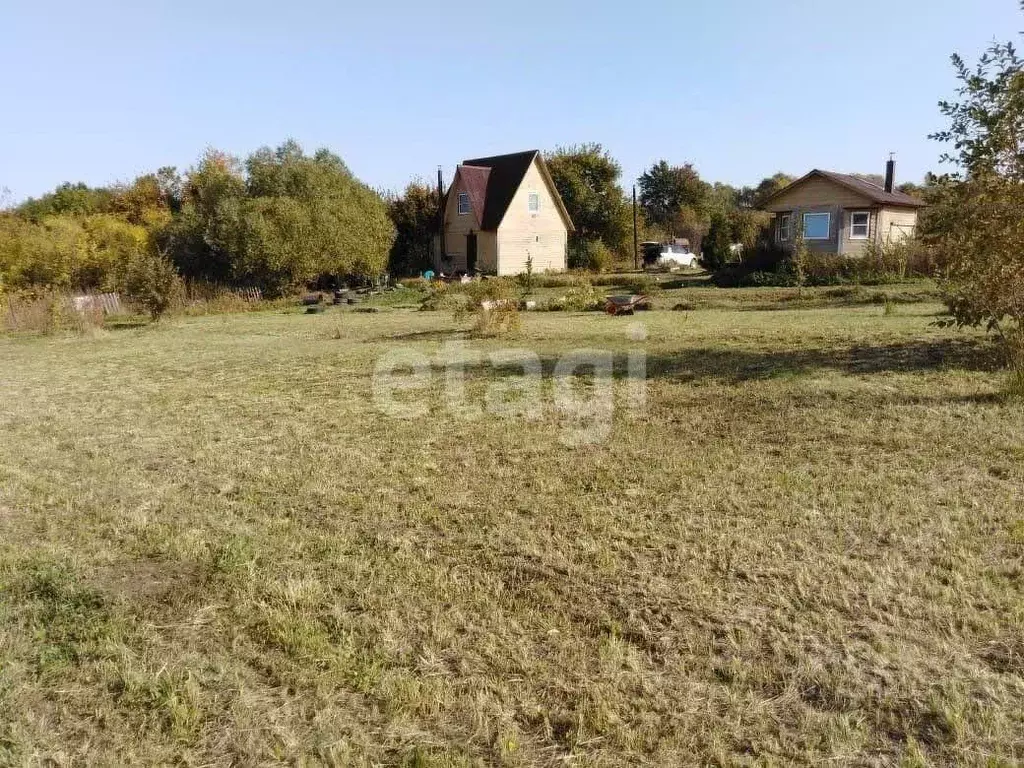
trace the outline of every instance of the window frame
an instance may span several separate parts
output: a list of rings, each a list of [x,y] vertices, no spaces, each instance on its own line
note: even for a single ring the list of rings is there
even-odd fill
[[[804,240],[811,241],[827,241],[831,239],[831,212],[827,211],[804,212],[802,216],[803,234]],[[807,221],[808,217],[819,217],[825,215],[827,224],[825,237],[810,237],[807,233]]]
[[[870,239],[871,229],[871,211],[850,211],[850,240],[866,240]],[[864,234],[860,235],[856,234],[856,228],[861,225],[855,224],[855,217],[864,216],[868,219],[864,225]]]
[[[539,192],[528,192],[528,212],[533,215],[539,214],[540,210],[540,196]],[[534,207],[534,202],[537,205]]]
[[[792,232],[792,213],[782,213],[778,215],[778,229],[777,234],[779,242],[787,242],[790,240]]]
[[[458,215],[469,215],[472,211],[470,198],[468,192],[459,192],[457,196],[457,209]]]

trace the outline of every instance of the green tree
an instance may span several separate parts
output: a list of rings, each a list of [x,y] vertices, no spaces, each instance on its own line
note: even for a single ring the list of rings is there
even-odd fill
[[[743,187],[738,194],[737,203],[741,208],[757,209],[770,197],[796,180],[794,176],[779,172],[770,177],[767,177],[754,187]]]
[[[30,198],[15,209],[17,214],[32,221],[39,222],[47,217],[65,214],[84,215],[111,212],[115,193],[107,188],[93,188],[81,182],[74,184],[66,182],[60,185],[52,192],[46,194],[39,198]]]
[[[117,287],[130,303],[149,314],[151,319],[155,321],[167,312],[180,288],[180,278],[173,264],[162,255],[151,250],[134,254],[120,266]]]
[[[718,211],[711,215],[708,233],[702,244],[702,258],[705,268],[712,270],[719,270],[727,264],[731,256],[732,234],[732,226],[728,216],[725,212]]]
[[[1024,212],[1024,64],[1012,43],[994,43],[972,69],[956,54],[952,58],[960,85],[956,101],[940,103],[941,112],[950,120],[950,127],[932,137],[952,147],[942,158],[956,169],[936,181],[925,239],[936,248],[945,273],[949,307],[957,325],[986,325],[990,330],[1011,331],[1018,341],[1024,341]]]
[[[401,195],[393,195],[387,199],[388,212],[396,231],[396,237],[389,256],[389,271],[396,275],[416,275],[431,267],[433,263],[434,239],[438,232],[439,220],[439,200],[437,191],[428,185],[415,180],[409,184]]]
[[[682,166],[671,166],[663,160],[654,165],[640,177],[638,182],[639,190],[639,201],[646,219],[649,223],[671,228],[679,223],[681,209],[690,209],[691,213],[682,218],[701,217],[708,212],[711,186],[702,180],[692,165],[688,163]]]
[[[722,199],[713,195],[714,187],[701,179],[692,165],[672,166],[663,160],[654,165],[639,178],[639,201],[647,223],[669,232],[672,237],[686,237],[695,251],[700,251],[702,241],[710,227],[712,213]]]
[[[632,226],[631,209],[619,184],[621,165],[598,143],[588,143],[559,148],[545,156],[546,165],[576,229],[570,246],[581,253],[587,251],[584,242],[600,241],[622,255],[631,251]]]
[[[246,162],[249,196],[239,209],[234,250],[236,258],[235,273],[274,291],[311,281],[322,275],[376,275],[385,272],[395,233],[385,202],[377,193],[356,179],[338,156],[321,149],[312,157],[307,156],[295,142],[289,141],[274,150],[266,148],[257,151]]]

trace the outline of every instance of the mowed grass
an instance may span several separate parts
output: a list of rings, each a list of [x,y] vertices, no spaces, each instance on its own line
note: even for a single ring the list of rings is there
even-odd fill
[[[0,759],[2,763],[248,765],[274,763],[453,765],[1017,764],[1024,755],[1024,408],[1001,395],[1007,380],[981,335],[937,329],[934,303],[893,307],[828,305],[794,310],[775,293],[722,293],[758,310],[653,311],[630,319],[591,314],[528,314],[513,338],[469,339],[448,314],[389,309],[378,312],[276,313],[184,319],[95,337],[0,338]],[[390,420],[375,407],[371,384],[375,363],[386,351],[407,347],[430,355],[460,337],[469,350],[529,349],[540,355],[548,378],[559,356],[577,347],[613,350],[620,370],[630,349],[647,349],[649,381],[644,415],[617,407],[612,439],[574,448],[564,442],[567,424],[550,402],[536,421],[447,410],[437,370],[425,418]],[[468,371],[470,404],[509,373],[481,364]],[[626,330],[636,321],[647,327],[647,342],[631,341]]]

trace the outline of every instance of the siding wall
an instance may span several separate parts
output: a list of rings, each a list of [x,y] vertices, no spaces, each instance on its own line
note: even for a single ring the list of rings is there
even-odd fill
[[[772,202],[766,209],[772,212],[788,211],[798,207],[835,206],[842,208],[853,208],[870,209],[875,205],[871,200],[844,187],[822,178],[814,177],[795,187]]]
[[[497,232],[497,272],[501,275],[519,274],[525,271],[527,258],[532,256],[534,272],[540,273],[547,270],[560,271],[565,270],[567,265],[567,228],[536,160],[528,171]],[[529,193],[537,193],[540,197],[540,211],[535,214],[528,210]]]
[[[439,270],[447,272],[467,271],[466,253],[467,235],[471,232],[477,232],[477,268],[485,272],[497,272],[497,242],[496,233],[480,231],[477,218],[482,212],[474,212],[459,216],[458,209],[458,192],[467,190],[453,186],[448,197],[445,212],[445,224],[446,230],[445,243],[446,257],[442,258],[437,266]]]
[[[851,209],[843,212],[843,226],[840,235],[841,239],[839,245],[838,253],[851,256],[862,256],[867,249],[870,243],[878,238],[880,213],[878,209],[863,208],[863,209]],[[852,239],[852,213],[857,212],[865,212],[866,210],[870,215],[868,239]]]
[[[796,229],[803,226],[803,214],[808,213],[830,213],[830,225],[829,238],[825,240],[804,240],[809,252],[839,253],[842,229],[844,220],[842,208],[834,205],[807,205],[807,206],[783,210],[792,216],[791,223],[791,236],[789,241],[780,241],[784,245],[792,245],[792,234],[800,230]],[[778,219],[776,217],[775,234],[778,242]]]
[[[910,236],[915,233],[918,220],[918,211],[914,209],[894,208],[887,208],[882,210],[880,218],[879,235],[882,243],[897,242]]]

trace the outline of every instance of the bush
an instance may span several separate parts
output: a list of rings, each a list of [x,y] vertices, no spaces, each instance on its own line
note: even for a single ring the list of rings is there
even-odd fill
[[[571,247],[568,257],[569,267],[573,269],[584,269],[596,272],[601,272],[610,268],[614,262],[614,253],[600,240],[587,240]]]
[[[789,250],[771,241],[761,240],[754,248],[744,251],[740,266],[744,269],[751,272],[775,272],[789,260]]]
[[[647,274],[641,274],[639,275],[627,277],[617,282],[625,291],[632,294],[647,295],[661,291],[661,285],[655,277]]]
[[[572,312],[595,311],[603,308],[605,301],[604,295],[592,286],[581,286],[570,289],[564,297],[559,302],[563,310]]]
[[[469,314],[474,316],[473,332],[480,335],[493,335],[518,329],[520,325],[518,292],[516,279],[494,278],[461,284],[461,288],[467,299],[464,305],[453,312],[457,320]]]
[[[721,269],[728,263],[732,256],[731,249],[732,242],[730,222],[724,214],[718,213],[712,216],[708,234],[703,242],[702,265],[710,271]]]
[[[898,282],[914,277],[928,277],[935,274],[935,261],[929,250],[915,240],[883,245],[870,243],[862,255],[850,256],[804,250],[800,258],[799,271],[791,252],[777,245],[763,243],[744,257],[740,265],[727,267],[713,274],[712,282],[721,287],[782,287],[799,286],[874,285]]]
[[[465,311],[469,298],[461,285],[456,283],[452,284],[441,282],[436,282],[431,284],[429,292],[420,304],[420,311],[448,311],[455,312],[461,308]]]
[[[176,298],[180,297],[182,290],[182,282],[172,263],[161,255],[152,253],[142,253],[131,258],[122,266],[119,278],[119,289],[128,301],[138,309],[149,314],[151,320],[157,320],[171,307]]]
[[[560,274],[548,273],[546,274],[533,277],[533,283],[535,288],[569,288],[590,286],[592,284],[591,279],[584,275],[564,273]]]

